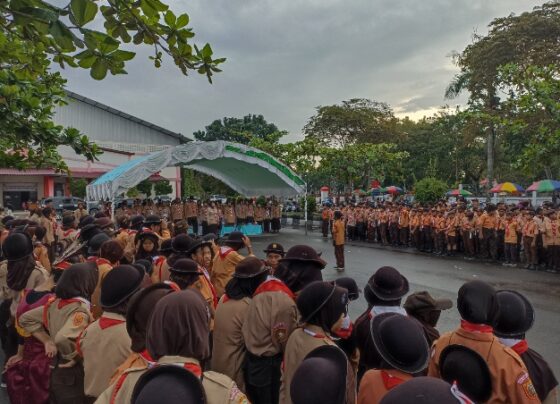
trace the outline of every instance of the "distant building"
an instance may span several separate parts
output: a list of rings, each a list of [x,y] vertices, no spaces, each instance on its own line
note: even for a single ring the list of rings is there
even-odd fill
[[[90,181],[136,156],[162,150],[189,141],[182,134],[173,132],[75,93],[68,91],[68,105],[57,108],[54,118],[55,123],[64,126],[77,128],[104,151],[98,161],[90,162],[78,155],[69,147],[60,147],[59,152],[68,166],[73,178],[84,178]],[[52,196],[70,196],[69,177],[65,174],[55,172],[51,169],[40,169],[21,171],[14,169],[0,169],[0,199],[3,205],[11,204],[14,209],[19,209],[25,201],[33,201]],[[179,167],[168,167],[158,174],[170,181],[173,188],[173,196],[180,196],[181,182]]]

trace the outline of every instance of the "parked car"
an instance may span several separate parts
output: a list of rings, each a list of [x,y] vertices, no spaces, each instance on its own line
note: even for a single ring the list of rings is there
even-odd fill
[[[66,210],[73,211],[77,209],[79,203],[83,203],[85,207],[85,202],[83,199],[75,197],[50,197],[42,199],[40,203],[41,207],[45,207],[50,204],[57,212],[57,213],[61,213]]]
[[[292,201],[286,201],[284,204],[284,211],[287,212],[295,212],[299,211],[299,207],[298,204]]]
[[[223,204],[226,204],[228,199],[226,196],[222,195],[211,195],[209,199],[210,201],[215,202],[219,202]]]

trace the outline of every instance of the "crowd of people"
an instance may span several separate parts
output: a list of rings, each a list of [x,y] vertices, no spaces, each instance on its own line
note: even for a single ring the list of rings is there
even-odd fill
[[[178,223],[190,226],[192,232],[197,235],[211,233],[218,234],[222,226],[229,227],[242,226],[248,224],[260,225],[265,233],[277,233],[280,229],[280,222],[282,211],[280,203],[274,198],[247,199],[243,198],[220,200],[206,200],[196,199],[192,196],[184,199],[177,198],[171,201],[146,199],[135,199],[131,206],[127,201],[121,202],[115,209],[115,217],[142,215],[146,217],[150,215],[158,215],[164,220],[170,223]],[[104,202],[101,209],[106,215],[111,216],[111,202]],[[85,212],[82,206],[81,211]]]
[[[488,204],[483,209],[477,199],[468,202],[462,199],[453,204],[443,201],[432,206],[411,205],[387,202],[372,207],[366,204],[336,208],[322,207],[322,232],[325,239],[333,227],[336,211],[340,211],[345,227],[344,239],[350,241],[361,241],[395,247],[413,247],[419,251],[439,256],[451,256],[462,255],[466,260],[483,259],[513,267],[520,265],[532,270],[546,270],[550,272],[560,272],[560,218],[558,210],[549,205],[534,209],[527,205]]]
[[[189,237],[186,227],[165,228],[163,219],[152,211],[145,216],[120,212],[116,223],[103,213],[93,216],[63,215],[60,236],[65,243],[61,253],[45,248],[45,220],[4,220],[1,241],[4,261],[0,264],[1,342],[7,359],[3,376],[12,403],[184,403],[327,404],[412,403],[420,397],[427,403],[458,403],[487,402],[520,403],[555,402],[557,381],[545,360],[529,347],[525,334],[533,326],[534,308],[520,292],[496,289],[481,281],[466,282],[458,292],[457,307],[462,319],[456,330],[440,336],[436,327],[441,311],[452,308],[451,300],[435,298],[425,291],[410,292],[407,279],[392,266],[375,270],[362,289],[348,276],[326,283],[321,272],[327,263],[310,245],[294,245],[286,251],[279,243],[270,244],[259,259],[249,238],[236,230],[220,241],[212,232],[200,237]],[[362,292],[368,305],[355,321],[350,318],[348,309]],[[52,213],[46,207],[41,218],[49,218]]]

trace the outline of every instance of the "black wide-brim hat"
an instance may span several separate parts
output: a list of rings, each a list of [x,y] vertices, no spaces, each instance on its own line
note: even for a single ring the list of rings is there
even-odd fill
[[[88,241],[94,236],[97,234],[101,233],[102,231],[98,226],[92,223],[90,223],[81,228],[79,238],[83,241]]]
[[[156,215],[147,215],[145,219],[144,218],[144,223],[145,225],[160,224],[162,220],[160,216]]]
[[[308,354],[298,367],[295,372],[290,385],[290,395],[291,401],[295,404],[307,404],[311,403],[332,404],[342,404],[345,402],[347,385],[346,381],[348,372],[348,363],[345,355],[341,349],[335,345],[325,345],[315,349]]]
[[[87,244],[88,248],[87,252],[89,256],[96,255],[99,251],[101,245],[107,241],[111,240],[110,236],[103,232],[100,233],[95,235],[89,240]]]
[[[305,262],[312,262],[318,265],[322,269],[326,266],[327,262],[321,258],[319,253],[311,247],[306,245],[295,245],[289,249],[284,257],[279,261],[284,262],[296,261]]]
[[[234,247],[240,246],[244,245],[244,240],[243,242],[244,234],[243,233],[238,231],[234,231],[228,235],[228,238],[222,242],[226,245]]]
[[[236,265],[234,274],[233,275],[234,278],[244,279],[253,278],[258,276],[264,273],[269,271],[270,268],[265,265],[258,257],[250,256],[245,258]]]
[[[181,259],[174,260],[169,269],[170,272],[180,274],[201,274],[198,268],[198,264],[194,261],[188,258],[179,258]]]
[[[399,271],[392,267],[385,266],[380,268],[379,268],[369,281],[366,287],[370,289],[376,297],[382,300],[387,301],[399,299],[406,295],[409,291],[409,285],[408,281]]]
[[[156,366],[150,369],[139,378],[133,390],[131,400],[131,404],[150,404],[155,402],[170,403],[181,403],[204,404],[207,402],[204,388],[201,381],[195,374],[181,366],[177,366],[170,364]]]
[[[535,312],[533,306],[525,296],[518,292],[510,290],[501,290],[496,292],[496,296],[498,301],[499,313],[497,321],[494,327],[494,334],[501,338],[523,338],[523,335],[533,326],[535,318]]]
[[[213,243],[211,241],[207,241],[201,238],[193,240],[193,241],[187,252],[189,254],[194,254],[198,248],[200,248],[206,246],[210,247]]]
[[[126,301],[130,297],[139,289],[144,279],[145,271],[134,266],[130,265],[121,265],[115,267],[107,273],[102,282],[101,287],[100,302],[102,307],[107,308],[115,307]]]
[[[128,305],[126,315],[126,325],[127,331],[131,336],[132,332],[132,328],[136,325],[134,325],[134,317],[138,308],[145,298],[146,299],[156,291],[164,290],[170,293],[176,290],[172,287],[172,283],[168,283],[160,282],[161,283],[156,283],[146,287],[146,288],[138,290],[131,299]]]
[[[3,241],[2,248],[4,255],[8,261],[18,261],[30,256],[33,254],[33,244],[31,238],[25,233],[16,233],[12,233]]]
[[[457,404],[461,402],[457,396],[453,393],[451,385],[443,380],[436,378],[423,376],[421,377],[415,377],[393,388],[381,399],[380,404],[394,404],[411,403],[434,404]]]
[[[492,379],[488,365],[484,359],[478,353],[471,349],[461,345],[448,345],[442,352],[439,359],[439,366],[441,378],[451,384],[456,382],[460,391],[476,402],[481,403],[487,402],[490,398],[492,394]]]
[[[151,231],[144,231],[136,233],[135,240],[135,244],[139,242],[137,241],[142,241],[145,239],[151,239],[154,243],[157,246],[159,242],[159,238],[157,234]]]
[[[419,373],[427,367],[429,359],[429,347],[423,329],[419,323],[411,318],[397,313],[382,313],[374,317],[370,324],[370,331],[374,344],[382,358],[391,366],[396,369],[409,374]]]

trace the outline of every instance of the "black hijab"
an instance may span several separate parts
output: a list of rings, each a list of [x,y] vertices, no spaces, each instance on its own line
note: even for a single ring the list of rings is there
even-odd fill
[[[63,273],[56,286],[55,291],[56,296],[61,299],[66,299],[78,297],[81,297],[89,300],[97,285],[98,279],[98,269],[96,264],[92,262],[87,262],[85,263],[75,264],[63,272]]]
[[[311,283],[317,281],[321,281],[323,280],[321,271],[322,267],[316,263],[312,262],[298,261],[286,261],[280,263],[277,269],[275,270],[274,275],[285,283],[293,293],[297,293]]]
[[[7,266],[8,271],[7,278],[7,284],[10,289],[17,291],[21,291],[26,287],[28,280],[36,265],[35,258],[31,255],[30,255],[22,259],[15,261],[8,261]]]
[[[226,284],[225,291],[226,295],[230,298],[236,300],[240,300],[246,297],[252,297],[259,286],[266,280],[269,275],[268,271],[257,276],[249,278],[242,278],[234,277]]]
[[[169,294],[159,300],[155,307],[148,325],[147,336],[147,349],[151,356],[157,360],[164,356],[174,355],[193,358],[202,362],[209,358],[210,354],[209,337],[209,322],[210,316],[207,304],[199,292],[192,290],[186,290]]]
[[[348,294],[347,290],[327,282],[313,282],[302,290],[296,301],[297,307],[301,315],[301,322],[311,324],[321,327],[326,332],[330,332],[334,324],[340,319],[341,315],[347,313],[348,298]]]

